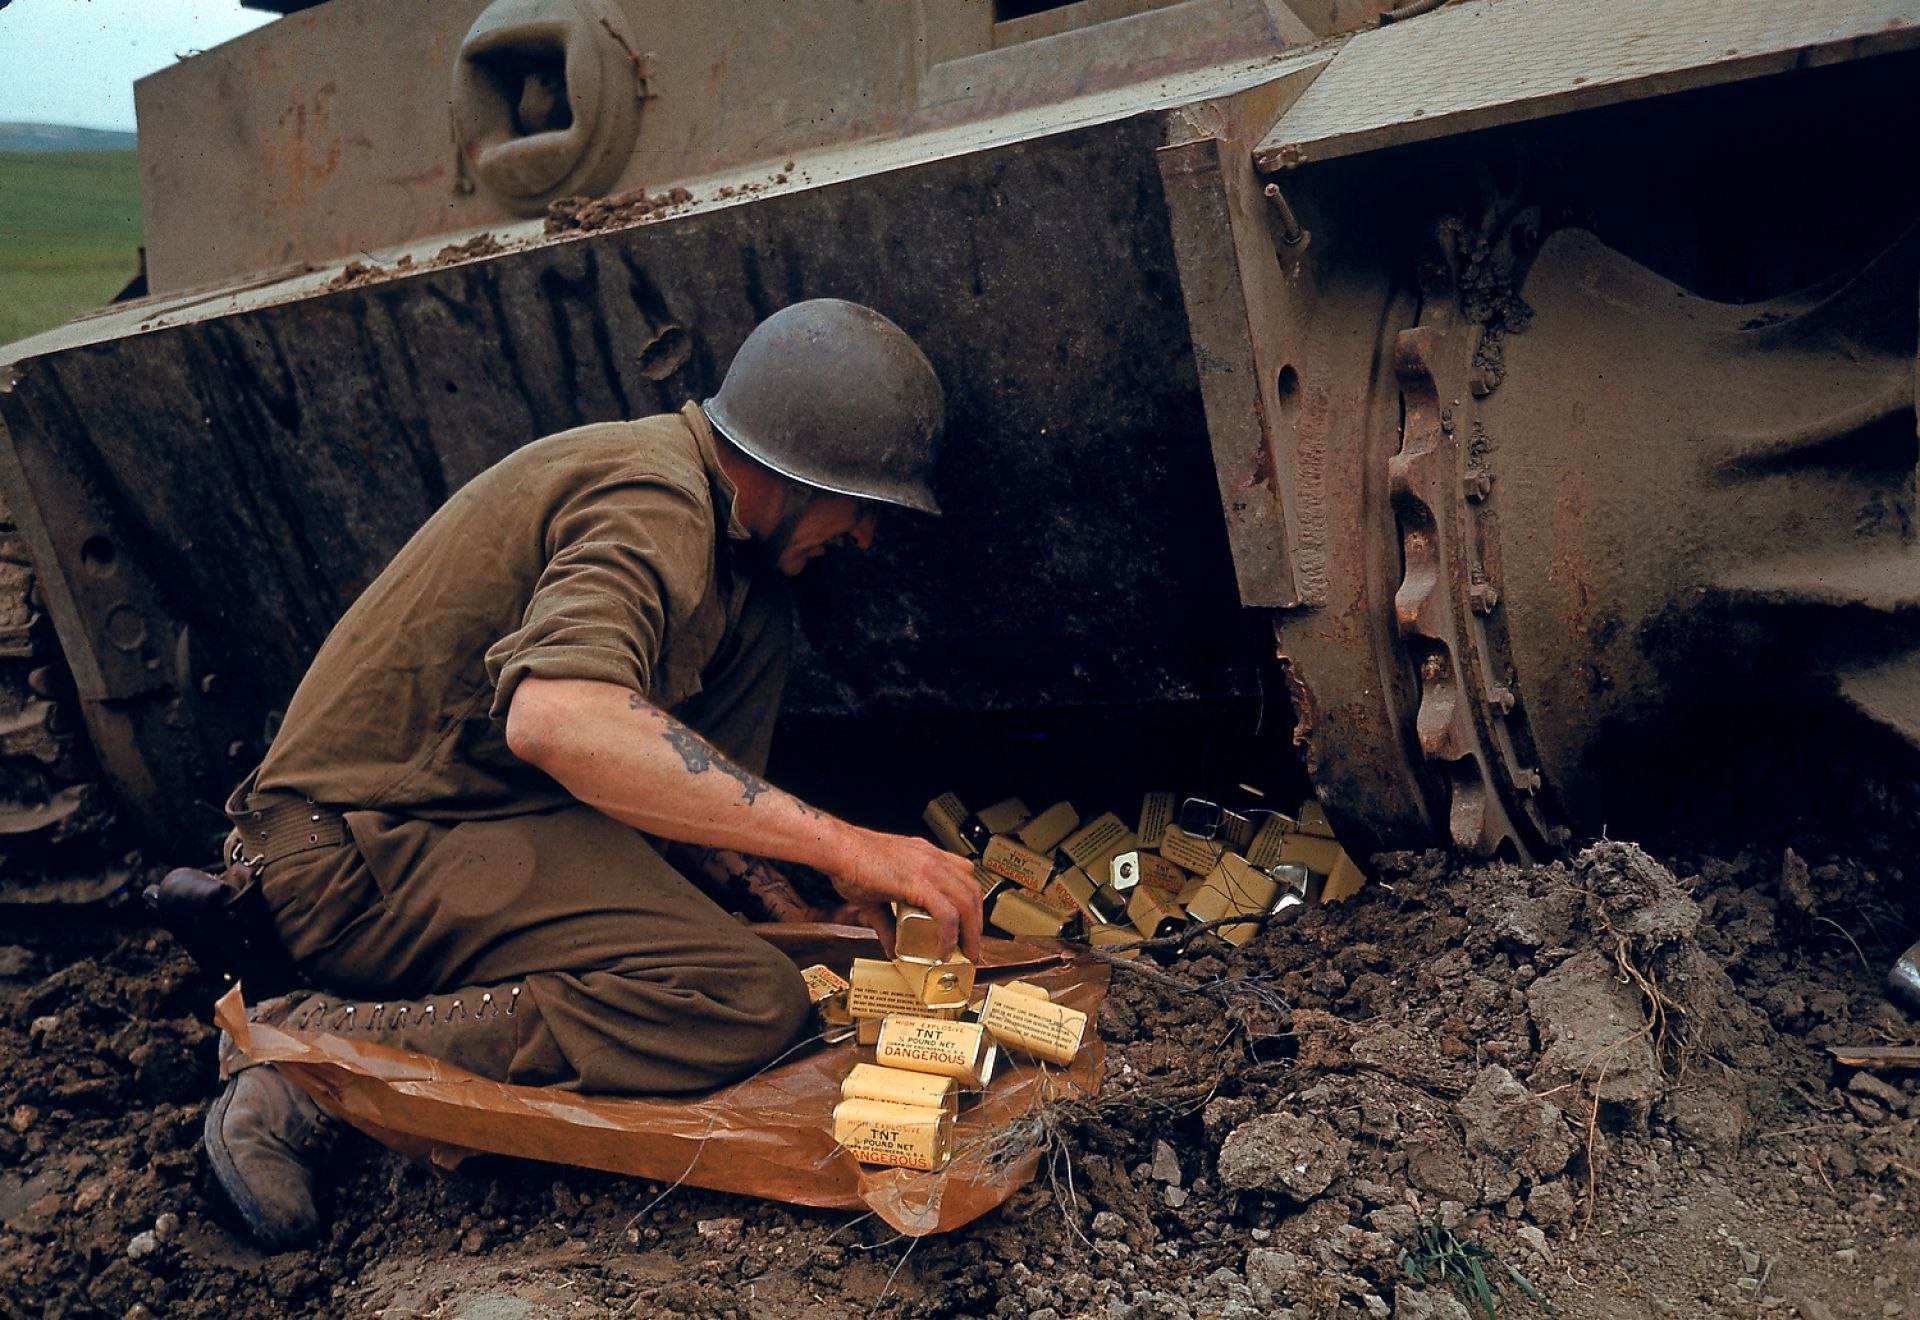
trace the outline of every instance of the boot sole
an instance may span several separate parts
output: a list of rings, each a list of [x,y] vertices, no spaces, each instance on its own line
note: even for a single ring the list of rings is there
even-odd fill
[[[223,1127],[234,1088],[229,1084],[210,1105],[203,1127],[203,1142],[214,1177],[240,1215],[249,1233],[267,1250],[275,1253],[307,1246],[318,1234],[318,1225],[311,1231],[274,1229],[272,1216],[253,1194],[238,1170],[225,1141]]]

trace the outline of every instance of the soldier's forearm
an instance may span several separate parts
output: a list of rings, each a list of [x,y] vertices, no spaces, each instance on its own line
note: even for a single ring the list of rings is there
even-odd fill
[[[657,836],[801,863],[831,874],[842,873],[862,831],[808,805],[727,759],[700,735],[625,687],[596,681],[525,678],[515,690],[508,714],[506,738],[513,753],[551,776],[578,799],[623,822]]]

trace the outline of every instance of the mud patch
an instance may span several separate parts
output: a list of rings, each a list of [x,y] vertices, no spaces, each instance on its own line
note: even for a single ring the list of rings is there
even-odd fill
[[[585,233],[639,223],[693,202],[694,196],[687,188],[676,186],[658,194],[652,194],[641,188],[604,198],[576,196],[561,198],[549,204],[544,227],[546,235]]]
[[[1188,988],[1120,969],[1099,1026],[1109,1043],[1109,1075],[1098,1101],[1048,1112],[1035,1130],[1049,1150],[1040,1179],[1000,1212],[953,1236],[906,1243],[867,1217],[811,1212],[581,1171],[494,1163],[447,1177],[355,1140],[344,1147],[329,1198],[330,1234],[316,1249],[266,1258],[235,1234],[205,1175],[196,1141],[212,1081],[207,986],[164,939],[129,931],[103,952],[75,959],[50,934],[0,961],[0,1295],[24,1315],[977,1316],[1095,1317],[1462,1316],[1463,1299],[1445,1279],[1412,1275],[1435,1242],[1483,1253],[1505,1315],[1536,1314],[1507,1265],[1569,1317],[1918,1315],[1920,1091],[1912,1074],[1834,1071],[1822,1047],[1845,1040],[1915,1040],[1915,1025],[1883,1000],[1871,971],[1904,946],[1907,928],[1859,864],[1802,850],[1804,875],[1771,854],[1670,869],[1636,848],[1603,843],[1555,867],[1461,866],[1441,854],[1387,856],[1362,896],[1234,949],[1198,946],[1162,966]],[[1624,1071],[1586,1057],[1622,1039],[1642,1041],[1632,1100],[1605,1100]],[[1792,893],[1808,886],[1845,935],[1809,918]],[[1667,1000],[1664,1042],[1653,1000],[1619,958]]]

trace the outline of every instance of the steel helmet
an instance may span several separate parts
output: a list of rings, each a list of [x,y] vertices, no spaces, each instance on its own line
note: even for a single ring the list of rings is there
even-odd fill
[[[863,305],[836,299],[815,299],[788,306],[757,325],[738,351],[717,394],[702,404],[707,418],[736,448],[777,473],[813,488],[899,505],[932,514],[940,512],[928,482],[943,427],[945,395],[932,366],[913,340],[892,321]]]

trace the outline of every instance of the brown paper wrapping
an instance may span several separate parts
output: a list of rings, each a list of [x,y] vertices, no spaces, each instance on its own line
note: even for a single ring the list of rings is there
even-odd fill
[[[747,1081],[695,1096],[601,1097],[493,1082],[426,1056],[317,1032],[297,1032],[249,1023],[239,987],[217,1005],[215,1019],[250,1059],[274,1064],[327,1110],[394,1148],[450,1168],[479,1152],[579,1166],[823,1208],[871,1210],[898,1232],[913,1237],[954,1230],[997,1206],[1033,1177],[1041,1152],[1036,1149],[1009,1160],[1004,1131],[1039,1105],[1094,1094],[1102,1075],[1105,1050],[1096,1036],[1068,1070],[1011,1069],[956,1123],[953,1160],[940,1172],[864,1168],[832,1138],[831,1113],[843,1079],[860,1057],[855,1049],[802,1049]],[[982,969],[1014,970],[1070,1005],[1091,1013],[1105,992],[1107,968],[1034,943],[988,939]],[[848,927],[797,925],[758,928],[799,964],[848,965],[855,956],[879,957],[879,943],[872,933]]]

